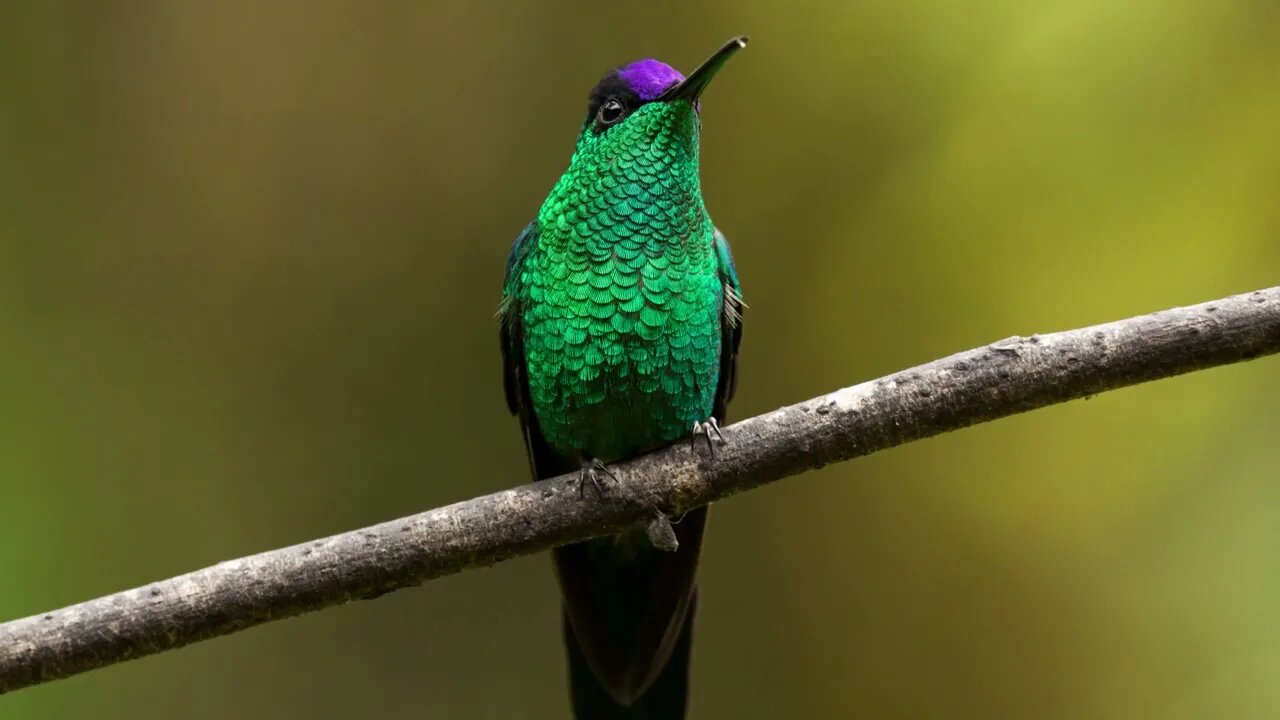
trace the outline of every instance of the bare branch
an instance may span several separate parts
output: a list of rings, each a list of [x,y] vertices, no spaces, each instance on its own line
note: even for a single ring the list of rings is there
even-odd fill
[[[258,624],[418,584],[437,577],[609,533],[668,514],[676,514],[791,475],[978,423],[1121,387],[1280,352],[1280,286],[1208,303],[1066,332],[1007,339],[749,419],[724,429],[728,442],[712,461],[683,442],[611,468],[621,482],[608,484],[606,497],[580,499],[573,476],[522,486],[379,525],[223,563],[182,576],[0,625],[0,692],[9,691],[244,629]]]

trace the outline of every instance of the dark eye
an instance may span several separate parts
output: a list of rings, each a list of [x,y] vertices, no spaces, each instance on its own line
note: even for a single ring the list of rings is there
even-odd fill
[[[611,97],[600,106],[597,115],[598,122],[602,125],[611,125],[621,120],[625,113],[625,109],[621,102]]]

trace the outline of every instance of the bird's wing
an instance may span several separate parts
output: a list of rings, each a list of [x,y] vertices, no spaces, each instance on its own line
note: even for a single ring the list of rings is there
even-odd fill
[[[522,310],[520,301],[524,264],[538,241],[537,226],[535,221],[524,228],[514,242],[508,258],[498,316],[500,323],[500,340],[503,364],[504,390],[508,408],[513,415],[519,416],[531,471],[535,479],[543,479],[556,476],[572,469],[557,459],[546,444],[537,425],[530,399],[524,349]]]
[[[714,233],[715,248],[718,256],[720,277],[723,287],[723,300],[721,312],[721,350],[719,379],[715,398],[713,414],[718,421],[726,422],[726,406],[733,396],[736,388],[738,352],[743,332],[743,314],[746,306],[743,301],[739,281],[728,242],[723,234],[717,228]]]
[[[531,223],[520,232],[515,240],[509,253],[502,288],[501,301],[497,315],[500,322],[500,338],[504,371],[504,389],[507,405],[512,415],[521,415],[524,405],[525,383],[522,341],[522,324],[519,298],[521,287],[524,263],[536,241],[536,223]]]

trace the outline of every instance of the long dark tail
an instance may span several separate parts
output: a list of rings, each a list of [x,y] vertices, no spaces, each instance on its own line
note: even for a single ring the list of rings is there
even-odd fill
[[[629,706],[619,705],[603,687],[587,663],[578,639],[574,635],[568,617],[564,617],[564,640],[568,657],[571,698],[574,716],[578,720],[685,720],[688,700],[688,678],[691,650],[692,630],[696,600],[695,591],[695,603],[691,604],[678,639],[669,660],[649,689]]]
[[[652,548],[643,530],[633,530],[621,536],[592,540],[559,548],[553,553],[564,598],[564,638],[568,656],[572,699],[576,720],[682,720],[685,716],[695,593],[694,579],[707,513],[706,507],[688,512],[674,527],[679,547],[672,553]]]

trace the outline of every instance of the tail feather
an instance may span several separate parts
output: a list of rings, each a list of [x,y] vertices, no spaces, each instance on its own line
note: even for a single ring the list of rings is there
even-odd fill
[[[589,666],[578,639],[574,635],[568,616],[563,619],[564,642],[567,649],[572,706],[575,720],[683,720],[686,716],[688,692],[688,678],[691,650],[692,628],[696,607],[696,590],[680,633],[668,661],[647,691],[628,706],[619,705],[603,687]]]

